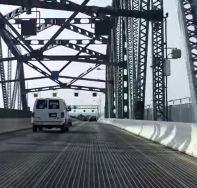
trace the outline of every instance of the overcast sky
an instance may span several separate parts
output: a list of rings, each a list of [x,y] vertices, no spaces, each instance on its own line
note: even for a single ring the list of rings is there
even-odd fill
[[[172,60],[171,65],[171,70],[172,74],[169,78],[168,92],[169,100],[172,99],[187,97],[190,96],[186,67],[184,58],[177,60]],[[169,12],[168,25],[168,43],[169,47],[174,47],[181,48],[184,54],[183,39],[179,27],[177,9],[177,4],[176,0],[164,0],[164,4],[165,12]],[[95,98],[92,97],[92,93],[88,92],[79,91],[79,97],[77,98],[73,96],[74,91],[64,90],[57,91],[59,97],[63,98],[70,104],[96,104],[100,103],[102,97],[102,103],[104,103],[103,96]],[[77,76],[84,71],[90,67],[95,66],[90,64],[72,63],[72,66],[70,66],[61,74],[64,75]],[[152,101],[152,83],[151,75],[152,73],[151,66],[151,56],[149,56],[148,72],[148,76],[146,94],[146,104],[150,104]],[[57,11],[52,11],[46,10],[42,12],[42,17],[68,17],[70,13],[61,12]],[[76,51],[63,47],[58,47],[46,53],[53,54],[66,54],[75,55]],[[56,25],[47,30],[37,35],[37,38],[43,39],[49,39],[58,28]],[[87,37],[82,36],[66,30],[58,37],[60,39],[66,37],[71,39],[75,39],[80,38],[87,39]],[[49,85],[54,83],[47,79],[48,80],[37,81],[33,81],[27,83],[29,88]],[[91,73],[86,77],[90,78],[104,79],[105,72],[104,67],[101,67],[101,70],[97,70]],[[107,6],[111,4],[111,0],[91,0],[88,5]],[[62,66],[64,62],[44,62],[51,70],[59,70]],[[39,76],[39,74],[29,68],[25,65],[26,77]],[[86,84],[91,86],[104,87],[104,84],[100,83],[97,84],[90,82],[79,81],[74,84],[78,85],[80,84],[84,85]],[[106,46],[92,45],[89,48],[98,50],[102,53],[105,53],[106,49]],[[10,11],[11,9],[17,7],[5,6],[0,5],[0,11],[4,14]],[[40,93],[38,94],[42,97],[48,97],[52,96],[52,91]],[[34,101],[33,94],[29,94],[29,105],[32,106]],[[86,29],[93,31],[90,26],[85,25]],[[81,3],[83,0],[72,0],[77,3]],[[63,82],[68,82],[68,79],[64,79]],[[78,17],[82,17],[83,15],[79,13]],[[6,50],[4,47],[4,53]],[[25,15],[21,16],[24,17]]]

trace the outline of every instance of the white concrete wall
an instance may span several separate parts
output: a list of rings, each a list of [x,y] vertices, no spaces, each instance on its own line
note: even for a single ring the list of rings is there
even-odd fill
[[[0,133],[3,133],[13,131],[20,130],[24,129],[31,128],[31,118],[10,118],[8,119],[0,118]]]
[[[102,123],[111,124],[134,134],[159,143],[161,144],[180,151],[186,153],[195,157],[197,157],[197,123],[188,123],[166,122],[144,121],[133,120],[123,119],[103,119],[99,121]]]

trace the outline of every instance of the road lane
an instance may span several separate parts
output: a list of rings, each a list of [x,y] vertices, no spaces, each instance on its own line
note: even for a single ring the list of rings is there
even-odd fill
[[[197,187],[197,159],[166,148],[157,144],[153,143],[125,132],[115,127],[108,125],[99,124],[95,122],[77,122],[71,127],[70,132],[64,134],[54,130],[44,130],[43,132],[33,133],[29,130],[19,131],[0,135],[0,188],[17,188],[38,187],[42,188],[46,187],[89,188],[144,187],[159,187],[157,188],[175,187],[179,188],[184,187]]]

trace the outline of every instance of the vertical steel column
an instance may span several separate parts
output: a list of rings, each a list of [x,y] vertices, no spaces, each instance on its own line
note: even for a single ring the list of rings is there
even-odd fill
[[[139,22],[139,32],[138,51],[138,56],[137,73],[136,92],[136,98],[134,106],[134,114],[136,119],[144,119],[144,114],[145,96],[146,82],[147,64],[148,48],[149,28],[149,21],[148,21],[144,19],[140,19]],[[150,0],[140,0],[140,9],[141,11],[150,10]]]
[[[123,17],[120,17],[116,19],[115,28],[115,34],[114,39],[115,37],[114,47],[115,59],[114,57],[115,62],[121,63],[123,64],[125,68],[121,67],[115,67],[114,70],[114,84],[115,96],[115,100],[116,118],[128,118],[129,116],[129,109],[128,80],[127,60],[126,41],[126,31],[125,25],[126,25]],[[114,1],[115,8],[121,8],[121,9],[125,7],[125,1],[121,0],[122,1]]]
[[[190,91],[192,99],[192,106],[193,104],[195,122],[197,122],[197,2],[194,0],[183,0],[177,3],[179,3],[180,16],[179,16],[182,26],[181,30],[182,30],[185,40],[185,48],[186,46],[185,53],[187,58],[186,61],[187,65],[187,69],[189,80]]]
[[[116,86],[115,84],[116,90],[116,117],[119,118],[123,118],[123,83],[123,71],[124,71],[122,67],[117,67],[116,70],[116,75],[115,73],[116,81]],[[122,17],[119,17],[118,20],[118,22],[116,30],[116,34],[117,44],[116,49],[117,47],[116,59],[118,63],[121,62],[123,62],[123,43],[122,36],[123,38],[122,29],[123,21]]]
[[[12,95],[11,97],[12,87],[12,83],[10,82],[8,83],[7,84],[7,89],[8,103],[8,108],[11,108],[11,103]],[[8,61],[7,74],[7,79],[10,80],[12,79],[12,61]],[[8,57],[11,57],[11,53],[9,49],[8,52]]]
[[[18,84],[18,90],[17,88],[18,93],[17,97],[18,95],[18,98],[17,103],[18,101],[17,109],[20,110],[21,110],[21,97],[20,88],[20,84]]]
[[[112,118],[114,117],[114,113],[113,111],[115,107],[114,106],[114,87],[113,82],[114,84],[113,75],[113,67],[107,65],[106,68],[106,79],[111,82],[107,82],[106,85],[106,92],[105,99],[106,97],[105,104],[105,117],[108,118]],[[112,50],[113,39],[112,34],[113,36],[113,31],[110,37],[109,35],[109,40],[107,48],[107,52],[108,60],[111,62],[113,62],[113,48]]]
[[[8,100],[6,87],[6,83],[4,83],[6,82],[2,83],[2,92],[3,98],[4,108],[6,108],[7,110],[8,106]],[[4,66],[4,62],[0,61],[0,73],[1,81],[5,81],[5,73]],[[3,58],[3,54],[2,47],[1,36],[0,38],[0,58]]]
[[[123,68],[117,66],[113,68],[114,76],[113,74],[114,80],[114,96],[115,102],[114,100],[115,106],[115,117],[118,118],[123,118],[123,95],[122,97],[123,89]],[[117,17],[119,18],[115,18],[115,25],[113,29],[113,45],[112,43],[113,49],[114,54],[113,52],[114,57],[113,58],[115,63],[118,63],[123,61],[123,57],[122,38],[122,17]],[[119,0],[114,0],[113,3],[113,7],[116,8],[120,8],[121,6],[121,5]]]
[[[133,32],[132,37],[133,42],[132,47],[132,55],[133,53],[132,59],[133,75],[133,101],[131,105],[132,111],[132,116],[133,120],[135,118],[134,113],[134,105],[136,102],[136,92],[137,80],[137,76],[136,71],[137,73],[138,56],[138,50],[139,34],[139,19],[137,18],[132,18],[132,28]],[[139,10],[139,6],[140,0],[132,0],[132,10]]]
[[[127,50],[127,59],[128,77],[128,95],[129,105],[128,103],[129,111],[129,118],[133,118],[133,102],[134,84],[134,70],[133,53],[133,22],[132,18],[125,18],[126,30],[126,38],[127,46],[126,44]],[[132,9],[131,4],[131,0],[125,0],[125,9],[130,10]]]
[[[21,100],[22,104],[22,108],[23,110],[27,110],[27,104],[26,95],[25,84],[24,75],[23,62],[21,61],[20,60],[17,64],[17,66],[15,78],[18,79],[19,77],[20,88]],[[0,31],[1,35],[3,39],[14,56],[19,56],[21,55],[20,50],[13,42],[9,34],[5,28],[1,28]],[[17,84],[16,82],[14,87],[12,101],[11,107],[15,107],[16,93],[17,88]]]
[[[127,47],[126,43],[128,39],[128,37],[126,41],[126,23],[124,19],[123,22],[122,28],[123,32],[122,33],[123,37],[122,35],[123,39],[122,37],[123,42],[122,43],[123,53],[122,57],[124,66],[123,71],[123,95],[122,93],[123,97],[123,118],[129,118],[129,86],[128,88],[129,83],[129,79],[128,74],[129,76],[128,65],[128,60]]]
[[[165,86],[164,65],[165,61],[164,44],[164,21],[152,21],[152,56],[153,60],[152,64],[153,74],[153,116],[154,120],[165,120],[167,119],[166,110],[165,90]],[[163,9],[163,0],[151,0],[151,6],[152,10]]]

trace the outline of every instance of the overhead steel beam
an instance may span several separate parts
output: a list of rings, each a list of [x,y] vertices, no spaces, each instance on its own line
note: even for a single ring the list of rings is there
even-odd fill
[[[23,57],[28,59],[26,60],[31,60],[31,61],[35,60],[36,61],[38,57],[40,59],[38,60],[46,61],[50,60],[57,61],[63,61],[61,60],[68,61],[73,61],[84,62],[88,62],[92,63],[91,62],[95,63],[95,61],[104,61],[105,59],[105,55],[102,59],[102,57],[98,58],[97,56],[81,55],[82,56],[66,55],[56,55],[58,56],[54,55],[53,56],[51,55],[43,55],[35,58],[34,56],[30,54],[30,56],[25,56]]]
[[[100,66],[100,64],[96,64],[95,66],[90,68],[84,72],[82,73],[76,78],[72,80],[67,84],[70,85],[71,85],[79,80],[90,73],[91,72]]]
[[[19,59],[20,62],[22,59],[20,59],[20,57],[23,57],[18,50],[16,46],[13,42],[13,41],[9,36],[7,32],[7,30],[2,30],[0,31],[4,34],[3,35],[2,37],[5,42],[8,46],[8,47],[14,56]],[[42,70],[33,64],[27,61],[24,61],[24,63],[38,72],[45,76],[50,78],[51,75],[48,73]],[[50,79],[59,84],[62,83],[57,80]],[[25,60],[24,58],[23,61],[24,60]]]
[[[8,38],[12,37],[12,39],[19,40],[21,41],[19,42],[22,47],[28,52],[29,52],[29,53],[34,51],[32,47],[26,43],[26,41],[24,39],[12,25],[13,24],[10,24],[8,20],[5,19],[1,13],[0,14],[0,23],[1,21],[3,25],[5,25],[4,28],[1,29],[7,30],[6,31],[9,35],[10,37]],[[42,62],[37,59],[37,60],[44,68],[50,72],[51,72]],[[11,31],[17,36],[15,38],[14,36],[11,32]],[[5,28],[5,27],[6,26],[8,26],[10,29],[10,30]],[[12,44],[14,44],[13,42]]]
[[[66,26],[70,26],[70,22],[76,17],[79,12],[79,11],[75,9],[74,12],[69,18],[57,31],[51,38],[44,46],[44,47],[41,48],[43,52],[44,51],[47,50],[48,46],[50,46],[51,42],[52,44],[53,42],[62,32],[66,27]],[[90,0],[84,0],[82,4],[80,5],[82,6],[86,5],[89,1]],[[68,6],[63,4],[62,4],[64,6]],[[74,29],[74,24],[73,27]],[[72,7],[71,5],[70,7]]]
[[[37,18],[38,22],[41,24],[54,25],[58,25],[60,26],[68,20],[70,18],[45,18],[41,17],[43,18]],[[74,18],[71,22],[71,24],[93,24],[95,23],[95,19],[91,18]],[[13,17],[14,23],[12,24],[18,24],[18,25],[22,23],[23,20],[27,20],[27,19],[29,20],[34,19],[36,18],[17,18]],[[5,17],[7,18],[6,15]],[[26,10],[25,8],[24,10]]]
[[[99,57],[106,56],[103,54],[98,52],[87,48],[90,44],[91,45],[92,42],[91,41],[87,44],[85,45],[87,46],[83,46],[85,47],[75,44],[71,43],[71,42],[64,45],[63,46],[67,48],[73,49],[74,50],[79,51],[78,54],[79,56],[81,53],[85,53],[89,55],[94,55]],[[60,44],[56,43],[58,44],[55,44],[54,43],[50,45],[47,50],[53,49],[54,48],[58,46]],[[39,50],[42,48],[37,49]]]
[[[10,12],[3,16],[8,20],[13,19],[18,16],[26,12],[26,8],[22,6]]]
[[[76,5],[67,4],[59,2],[51,1],[32,0],[28,1],[24,0],[19,0],[15,1],[11,0],[0,0],[0,4],[22,6],[27,8],[27,10],[31,11],[31,8],[40,8],[56,10],[69,11],[75,11],[83,13],[94,13],[96,17],[96,15],[109,15],[117,17],[121,16],[126,17],[133,17],[142,18],[150,20],[162,20],[163,18],[163,13],[160,9],[159,11],[153,9],[152,11],[141,11],[129,10],[117,9],[106,7],[107,8],[92,6],[88,6],[80,5],[74,4]]]
[[[67,46],[69,43],[75,45],[75,46],[77,45],[85,45],[89,43],[92,45],[92,44],[97,45],[105,45],[107,44],[107,40],[106,42],[97,42],[96,40],[88,39],[60,39],[56,40],[51,44],[52,46],[57,45]],[[49,40],[45,39],[33,39],[31,40],[26,40],[26,42],[30,45],[42,45],[47,44],[45,43]],[[15,43],[16,42],[17,44],[17,41],[14,40],[13,42]],[[81,48],[79,46],[77,47]],[[76,49],[75,47],[74,49]]]
[[[105,92],[105,88],[100,88],[94,87],[84,86],[72,85],[68,86],[65,84],[61,86],[60,85],[52,86],[41,87],[35,88],[26,89],[27,94],[28,93],[34,92],[47,91],[52,90],[67,89],[79,90],[88,91],[103,92]]]
[[[76,79],[86,81],[102,82],[104,83],[109,82],[111,81],[98,79],[88,78],[81,78],[70,76],[59,76],[59,78],[70,79]],[[45,79],[49,79],[49,78],[44,76],[41,76],[37,77],[25,78],[24,81],[37,80]],[[18,82],[21,80],[17,79],[13,79],[15,80],[8,80],[0,81],[0,84],[7,83]]]

